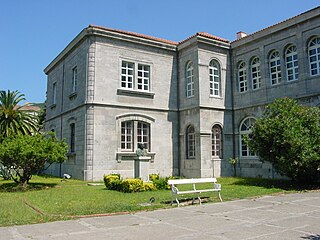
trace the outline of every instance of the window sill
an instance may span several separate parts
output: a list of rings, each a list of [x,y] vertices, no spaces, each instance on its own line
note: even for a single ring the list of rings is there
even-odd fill
[[[117,95],[122,95],[126,96],[137,97],[148,98],[153,99],[155,94],[154,92],[140,91],[136,90],[124,89],[120,88],[118,89],[117,90]]]
[[[77,97],[77,92],[73,92],[75,93],[71,93],[69,96],[69,99],[72,100],[76,99]]]
[[[136,157],[137,159],[137,154],[134,152],[117,152],[116,155],[117,162],[119,162],[119,164],[122,160],[126,161],[124,160],[135,160]],[[146,157],[151,157],[150,162],[154,163],[154,158],[156,154],[155,152],[148,152]]]

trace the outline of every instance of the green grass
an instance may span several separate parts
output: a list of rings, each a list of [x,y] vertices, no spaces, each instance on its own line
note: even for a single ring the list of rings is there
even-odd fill
[[[72,180],[63,181],[59,178],[34,176],[30,182],[28,191],[20,191],[12,181],[7,181],[0,179],[0,199],[1,203],[0,214],[0,226],[5,226],[38,223],[75,218],[85,215],[104,214],[124,212],[131,212],[145,210],[151,210],[159,208],[166,208],[170,207],[171,194],[170,190],[165,190],[149,192],[133,193],[123,193],[115,191],[106,190],[105,186],[88,186],[86,181]],[[279,193],[287,193],[299,191],[306,189],[304,186],[297,186],[293,183],[288,181],[242,178],[219,178],[218,182],[222,184],[222,190],[221,194],[224,201],[254,197]],[[208,193],[203,197],[210,197],[210,201],[219,201],[215,193]],[[151,197],[155,198],[155,202],[148,206],[146,205]],[[310,188],[319,188],[319,186],[308,187]],[[206,187],[205,183],[202,187]]]

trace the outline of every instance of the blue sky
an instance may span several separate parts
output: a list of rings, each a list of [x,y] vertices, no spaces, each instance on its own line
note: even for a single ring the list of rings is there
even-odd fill
[[[180,41],[198,32],[206,32],[230,40],[235,40],[236,32],[241,31],[252,33],[259,30],[319,6],[319,0],[226,0],[222,1],[212,0],[85,0],[0,0],[0,90],[17,90],[24,94],[28,102],[44,102],[46,93],[46,77],[43,70],[64,48],[81,30],[91,24],[135,32],[175,41]]]

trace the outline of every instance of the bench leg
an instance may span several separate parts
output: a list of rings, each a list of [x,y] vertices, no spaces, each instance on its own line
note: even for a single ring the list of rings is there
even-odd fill
[[[222,201],[221,195],[219,190],[218,194],[220,201],[221,203]]]

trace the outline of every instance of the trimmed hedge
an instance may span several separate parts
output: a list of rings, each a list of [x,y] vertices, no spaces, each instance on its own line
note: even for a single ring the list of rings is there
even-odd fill
[[[104,182],[107,190],[114,190],[127,193],[135,192],[148,191],[154,191],[159,190],[170,189],[170,185],[169,187],[168,182],[169,177],[161,177],[157,174],[151,174],[150,173],[149,178],[152,182],[144,182],[140,179],[138,178],[130,179],[126,179],[122,180],[120,177],[120,174],[111,174],[107,175],[104,175]]]

